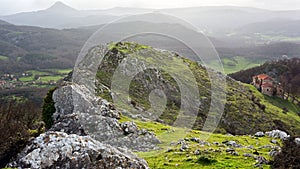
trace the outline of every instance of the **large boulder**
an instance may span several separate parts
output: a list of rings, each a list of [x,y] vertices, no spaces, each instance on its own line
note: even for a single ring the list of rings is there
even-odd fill
[[[17,160],[9,164],[9,167],[30,168],[34,169],[47,168],[62,168],[66,169],[83,168],[87,168],[100,169],[109,168],[116,169],[114,168],[143,169],[147,169],[148,166],[145,160],[137,158],[135,155],[123,149],[119,148],[115,148],[109,145],[101,143],[95,140],[89,136],[79,136],[75,134],[69,134],[62,132],[47,132],[34,139],[19,155],[17,158]]]
[[[72,85],[66,85],[56,90],[53,95],[56,111],[53,116],[54,120],[54,124],[50,130],[55,131],[65,132],[69,134],[88,135],[97,140],[103,143],[109,144],[117,147],[128,148],[135,151],[147,151],[160,148],[156,145],[161,142],[156,138],[155,134],[144,129],[138,129],[136,125],[133,122],[119,123],[118,119],[121,113],[114,107],[114,105],[99,97],[95,96],[89,89],[84,86],[73,83]]]

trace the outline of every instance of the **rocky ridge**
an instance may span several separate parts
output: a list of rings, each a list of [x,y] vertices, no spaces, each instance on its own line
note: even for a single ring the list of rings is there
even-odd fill
[[[83,86],[75,84],[70,84],[57,89],[53,94],[53,99],[55,103],[56,112],[53,114],[54,124],[49,131],[32,140],[30,144],[18,155],[17,159],[9,164],[10,167],[29,168],[142,168],[140,169],[148,168],[147,163],[130,152],[130,150],[141,151],[147,151],[157,149],[159,141],[154,134],[144,129],[140,129],[132,122],[119,123],[120,112],[114,108],[112,104],[101,98],[90,95],[90,91]]]

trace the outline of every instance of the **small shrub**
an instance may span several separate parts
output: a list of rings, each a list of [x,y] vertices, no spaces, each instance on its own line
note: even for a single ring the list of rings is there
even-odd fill
[[[289,111],[288,108],[285,107],[282,109],[284,114],[285,114]]]
[[[210,165],[218,161],[209,157],[202,156],[198,158],[196,162],[196,163],[204,165]]]
[[[260,108],[264,111],[265,111],[266,107],[264,104],[260,104]]]
[[[4,167],[11,159],[13,157],[23,149],[27,143],[31,135],[30,131],[36,130],[36,125],[38,121],[39,123],[40,117],[40,105],[37,105],[30,101],[19,102],[14,100],[7,103],[0,104],[0,139],[0,168]],[[36,135],[39,134],[35,132]]]
[[[45,126],[48,130],[52,126],[54,122],[53,121],[52,115],[55,113],[55,108],[53,98],[52,100],[53,93],[56,89],[57,88],[53,88],[49,90],[45,98],[44,99],[42,109],[42,119],[45,123]]]

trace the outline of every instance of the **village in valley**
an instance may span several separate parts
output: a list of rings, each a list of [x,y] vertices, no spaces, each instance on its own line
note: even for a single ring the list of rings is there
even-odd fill
[[[0,74],[0,89],[12,89],[26,87],[34,86],[37,87],[45,87],[52,86],[56,85],[57,81],[63,78],[71,71],[70,69],[62,70],[55,70],[50,69],[48,70],[39,70],[41,71],[33,70],[27,71],[19,73],[11,74],[8,73]]]

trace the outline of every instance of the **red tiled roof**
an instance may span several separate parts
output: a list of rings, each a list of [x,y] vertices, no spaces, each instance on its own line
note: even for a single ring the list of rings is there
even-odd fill
[[[272,79],[271,77],[266,74],[262,74],[255,76],[259,78],[260,79],[264,79],[262,80],[267,79],[269,78]]]

